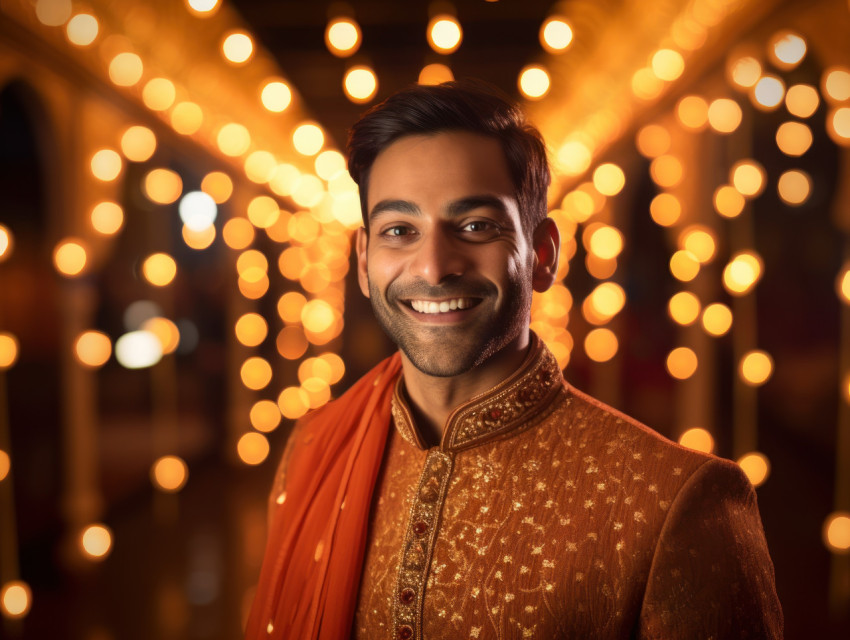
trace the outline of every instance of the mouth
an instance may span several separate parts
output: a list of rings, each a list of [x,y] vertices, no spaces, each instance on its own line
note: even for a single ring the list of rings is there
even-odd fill
[[[405,304],[417,312],[423,314],[443,314],[472,308],[480,304],[481,298],[458,297],[438,301],[434,300],[414,299],[405,301]]]

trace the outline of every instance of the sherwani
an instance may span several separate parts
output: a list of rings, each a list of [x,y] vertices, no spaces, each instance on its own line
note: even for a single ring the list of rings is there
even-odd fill
[[[400,377],[392,401],[393,423],[374,493],[368,541],[352,636],[365,639],[567,638],[575,639],[654,638],[665,639],[782,638],[782,615],[774,584],[774,576],[753,488],[737,464],[683,448],[633,420],[575,390],[565,382],[553,356],[537,338],[521,369],[496,387],[458,407],[447,420],[439,447],[427,447],[417,431]]]

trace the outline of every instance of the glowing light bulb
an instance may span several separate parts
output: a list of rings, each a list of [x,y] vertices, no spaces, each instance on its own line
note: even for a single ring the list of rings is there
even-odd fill
[[[687,430],[680,436],[678,441],[681,445],[690,449],[706,453],[711,453],[714,449],[714,440],[710,432],[702,428],[692,428]]]
[[[531,65],[524,68],[520,73],[518,81],[518,85],[521,92],[526,98],[535,100],[543,98],[548,93],[551,83],[550,77],[546,69],[538,65]]]
[[[726,334],[731,327],[733,319],[732,312],[726,305],[719,303],[714,303],[709,305],[703,310],[701,322],[703,327],[707,333],[713,336],[718,337]]]
[[[32,604],[32,595],[31,590],[28,584],[22,581],[9,581],[3,585],[0,591],[0,612],[6,617],[12,619],[22,618],[28,614]]]
[[[143,101],[148,108],[155,111],[164,111],[171,107],[176,98],[176,89],[173,83],[169,79],[158,77],[150,80],[145,84],[142,95]]]
[[[81,333],[77,338],[74,346],[75,354],[79,362],[84,365],[91,368],[98,368],[104,365],[110,357],[112,352],[112,345],[108,336],[101,332],[92,330]]]
[[[92,15],[84,13],[80,13],[71,18],[66,27],[66,34],[69,41],[76,46],[84,47],[92,44],[97,37],[99,30],[99,24],[96,18]]]
[[[378,84],[377,77],[371,68],[364,66],[355,66],[348,70],[345,75],[343,81],[343,87],[346,95],[352,102],[359,103],[364,103],[370,101],[377,94]]]
[[[253,41],[247,33],[237,31],[233,32],[226,36],[222,43],[222,52],[226,60],[234,64],[243,64],[250,60],[254,52],[254,46]]]
[[[625,184],[625,175],[622,169],[614,163],[605,163],[596,168],[593,174],[593,183],[598,192],[606,196],[613,196],[619,193],[623,188]]]
[[[254,466],[262,463],[268,456],[270,449],[268,441],[263,434],[256,432],[249,432],[242,435],[237,442],[237,452],[241,460],[246,464]]]
[[[822,531],[824,543],[831,552],[835,553],[847,553],[850,548],[850,512],[841,511],[837,511],[830,514],[825,520]]]
[[[791,206],[798,206],[806,202],[810,195],[811,191],[811,179],[807,173],[800,170],[790,170],[783,173],[778,180],[777,188],[780,198],[787,204]]]
[[[201,190],[210,195],[216,204],[221,204],[227,201],[233,193],[233,183],[229,176],[223,172],[213,171],[205,176],[201,183]]]
[[[644,127],[638,132],[636,139],[636,144],[639,152],[646,158],[655,158],[667,153],[670,147],[671,139],[669,132],[663,126],[652,124]]]
[[[770,465],[769,461],[765,455],[759,452],[752,452],[746,454],[739,458],[737,462],[746,475],[752,485],[757,487],[764,483],[769,475],[770,471]]]
[[[424,85],[435,85],[454,80],[454,76],[450,68],[444,64],[438,63],[433,63],[425,66],[420,72],[418,79],[418,83]]]
[[[694,351],[687,347],[679,347],[672,350],[668,356],[666,362],[667,369],[671,376],[677,379],[682,380],[689,378],[696,372],[698,365],[698,360]]]
[[[92,524],[85,528],[81,533],[79,543],[81,549],[86,556],[93,560],[103,560],[108,556],[112,549],[112,532],[108,527],[102,524]]]
[[[0,371],[11,368],[17,362],[19,351],[19,344],[17,338],[12,334],[8,332],[0,332]]]
[[[654,74],[660,79],[666,81],[672,81],[676,79],[683,73],[685,66],[684,59],[680,53],[674,50],[668,49],[660,49],[652,56],[651,63],[651,67]]]
[[[243,154],[249,149],[251,142],[250,134],[247,128],[243,125],[236,123],[230,123],[221,127],[216,137],[217,146],[221,152],[228,156],[235,157]]]
[[[163,253],[154,253],[146,258],[142,264],[142,273],[146,280],[151,284],[158,287],[164,287],[171,283],[175,277],[177,272],[177,266],[175,260],[167,254]]]
[[[462,30],[460,24],[453,16],[447,15],[438,15],[431,19],[428,26],[427,31],[428,43],[436,53],[447,54],[453,53],[460,45],[462,40]]]
[[[573,32],[568,22],[564,19],[558,16],[551,16],[543,22],[540,31],[539,36],[541,44],[546,51],[553,54],[561,53],[567,49],[573,40]]]
[[[722,277],[723,285],[731,295],[744,295],[750,291],[760,279],[763,271],[763,264],[760,257],[754,251],[744,251],[734,255],[724,269]]]
[[[276,403],[269,400],[260,400],[253,405],[248,416],[253,427],[261,432],[267,433],[275,430],[279,425],[281,421],[282,415],[279,408]]]
[[[785,97],[785,84],[779,77],[767,74],[761,77],[754,87],[752,95],[755,106],[760,109],[768,111],[777,108],[783,101]]]
[[[790,31],[781,31],[772,37],[769,45],[768,52],[774,64],[779,68],[786,70],[796,67],[802,60],[806,54],[807,50],[807,46],[805,40],[799,35]]]
[[[91,159],[91,170],[94,177],[101,181],[108,182],[115,180],[121,173],[123,165],[120,155],[115,151],[111,149],[101,149],[94,154]]]
[[[764,189],[766,173],[762,165],[754,160],[742,160],[734,164],[730,171],[730,181],[737,191],[747,198],[754,198],[761,194]]]
[[[587,356],[592,360],[600,363],[609,361],[616,355],[618,348],[618,341],[616,336],[610,329],[604,328],[597,328],[590,331],[585,338],[584,347]]]
[[[826,70],[822,77],[822,89],[826,97],[836,102],[843,102],[850,99],[850,70],[843,67],[833,67]]]
[[[140,330],[130,332],[123,335],[115,342],[115,356],[120,365],[128,369],[138,369],[151,367],[161,360],[163,354],[160,340],[152,332]]]
[[[121,148],[123,153],[128,160],[135,162],[144,162],[151,158],[156,149],[157,143],[155,135],[149,128],[141,126],[131,126],[123,134],[121,140]]]
[[[668,304],[668,312],[673,320],[677,323],[684,326],[688,326],[694,323],[700,315],[701,305],[697,296],[690,292],[683,291],[672,296]]]
[[[108,74],[113,83],[122,87],[129,87],[138,83],[141,79],[144,71],[144,67],[141,58],[136,54],[129,52],[124,52],[116,55],[111,61],[108,68]]]
[[[174,455],[167,455],[159,458],[154,464],[151,470],[151,478],[154,486],[163,491],[169,493],[179,492],[185,485],[188,480],[188,467],[183,459]]]
[[[311,123],[303,123],[296,128],[293,133],[293,144],[295,148],[300,154],[308,156],[316,155],[321,150],[324,143],[324,134],[321,128],[317,124]]]
[[[333,55],[340,57],[347,57],[352,55],[359,49],[362,39],[361,31],[357,22],[351,18],[343,17],[332,19],[328,24],[325,31],[325,42],[328,49]]]
[[[761,65],[757,59],[751,56],[744,56],[733,61],[729,66],[729,74],[733,83],[739,87],[745,89],[753,87],[758,81],[761,76],[762,69]]]
[[[170,204],[176,201],[181,195],[183,186],[182,178],[176,172],[166,169],[153,169],[145,175],[143,183],[143,190],[147,198],[153,202],[159,204]]]
[[[200,128],[203,122],[203,111],[197,104],[190,102],[180,102],[174,106],[171,112],[170,117],[171,124],[175,131],[183,135],[190,135],[196,133]]]
[[[708,108],[707,115],[709,124],[717,133],[727,134],[736,130],[742,121],[743,115],[741,108],[735,100],[724,98],[720,98],[711,102]]]
[[[677,198],[671,194],[667,193],[661,193],[654,197],[650,204],[650,214],[653,220],[661,226],[668,227],[673,225],[679,220],[682,211],[681,204]]]
[[[63,275],[70,277],[80,275],[83,271],[87,263],[87,251],[81,240],[73,238],[69,238],[59,242],[54,250],[53,257],[54,264],[57,270]]]
[[[264,85],[261,91],[261,102],[266,109],[274,113],[284,112],[291,103],[292,97],[291,90],[287,84],[281,80],[269,80]]]
[[[786,107],[792,115],[802,118],[807,118],[814,114],[818,107],[820,102],[820,98],[816,89],[810,85],[804,84],[797,84],[790,87],[786,93],[785,98]]]
[[[767,382],[773,373],[773,360],[767,352],[757,350],[747,352],[740,361],[739,372],[742,380],[749,386],[760,386]]]

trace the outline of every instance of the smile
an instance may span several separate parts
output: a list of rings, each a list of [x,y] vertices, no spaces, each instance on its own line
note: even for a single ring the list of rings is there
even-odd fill
[[[467,298],[454,298],[440,301],[424,300],[412,300],[408,302],[409,306],[419,313],[428,314],[433,314],[446,313],[452,311],[467,309],[477,305],[480,301],[479,299]]]

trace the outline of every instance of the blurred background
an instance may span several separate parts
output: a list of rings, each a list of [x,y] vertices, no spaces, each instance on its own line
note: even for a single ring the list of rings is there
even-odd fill
[[[555,175],[549,202],[565,243],[556,287],[534,300],[532,326],[553,350],[571,382],[683,444],[738,461],[756,487],[789,638],[850,638],[850,251],[850,3],[846,0],[512,0],[300,2],[293,0],[0,0],[0,609],[4,639],[239,638],[264,548],[266,493],[293,420],[340,393],[391,349],[352,279],[351,236],[360,223],[359,199],[342,157],[347,129],[362,111],[404,86],[470,77],[485,79],[520,101],[547,141]]]

